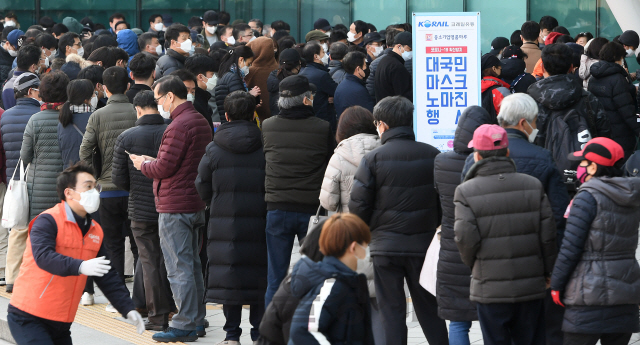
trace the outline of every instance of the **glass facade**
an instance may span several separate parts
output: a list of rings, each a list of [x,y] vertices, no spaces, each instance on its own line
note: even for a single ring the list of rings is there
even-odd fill
[[[193,16],[201,17],[206,10],[219,10],[219,2],[215,1],[197,0],[180,1],[164,0],[141,0],[140,23],[135,25],[145,31],[149,31],[149,17],[153,14],[162,14],[160,15],[170,14],[174,23],[179,22],[186,25],[189,19]],[[135,1],[128,0],[132,3],[134,3],[134,12],[135,10]],[[124,1],[112,0],[121,3]],[[93,0],[85,0],[88,1],[95,1]]]
[[[489,1],[483,0],[467,0],[467,11],[477,12],[481,12],[481,33],[482,37],[481,50],[483,54],[491,51],[491,43],[494,38],[501,36],[510,39],[511,34],[516,30],[520,29],[523,23],[527,20],[526,15],[526,2],[521,1],[499,0],[493,0]]]

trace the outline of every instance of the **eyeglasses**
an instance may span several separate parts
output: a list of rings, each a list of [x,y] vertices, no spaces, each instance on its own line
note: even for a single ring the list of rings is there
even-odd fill
[[[91,191],[89,190],[95,189],[99,194],[102,190],[102,186],[101,185],[96,183],[94,187],[87,190],[87,191]],[[76,189],[74,188],[70,188],[73,189],[75,191]]]
[[[154,98],[154,100],[158,105],[160,100],[161,99],[163,98],[168,95],[166,94],[164,95],[163,95],[157,98]]]

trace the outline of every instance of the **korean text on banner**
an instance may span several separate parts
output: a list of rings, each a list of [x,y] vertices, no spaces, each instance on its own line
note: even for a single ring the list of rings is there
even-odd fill
[[[453,140],[459,117],[467,106],[480,104],[480,13],[414,13],[413,18],[414,86],[414,129],[418,141],[427,143],[443,151],[453,150]]]

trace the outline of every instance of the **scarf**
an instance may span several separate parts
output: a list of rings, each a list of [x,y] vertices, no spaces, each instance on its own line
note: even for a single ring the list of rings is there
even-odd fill
[[[245,81],[245,76],[241,69],[238,68],[236,64],[233,64],[230,69],[230,71],[235,74],[237,74],[236,73],[240,75],[245,91],[249,91],[248,87]]]
[[[40,111],[49,110],[59,110],[60,108],[64,103],[65,102],[57,102],[51,103],[45,102],[45,103],[41,105],[40,109],[42,110]]]
[[[82,104],[78,105],[70,105],[70,109],[72,113],[85,113],[94,112],[94,108],[89,104]]]

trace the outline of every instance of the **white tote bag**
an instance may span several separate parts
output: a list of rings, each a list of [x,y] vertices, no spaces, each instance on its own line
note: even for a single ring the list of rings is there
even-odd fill
[[[427,251],[424,263],[421,271],[419,283],[424,288],[433,295],[436,296],[437,268],[439,258],[440,244],[440,228],[438,228]]]
[[[7,188],[3,204],[2,217],[1,225],[5,228],[10,229],[14,228],[19,229],[24,229],[28,227],[29,213],[29,200],[27,186],[26,175],[30,166],[29,164],[25,170],[22,160],[19,160],[18,166],[15,169]],[[20,172],[20,178],[18,181],[13,179],[18,168]]]

